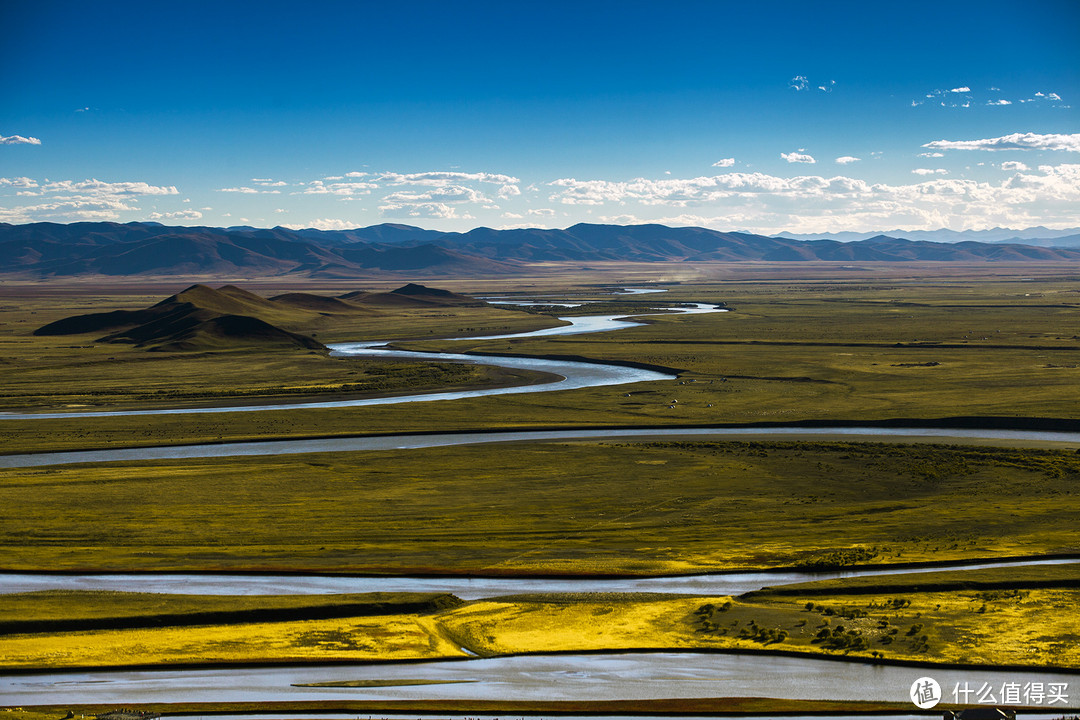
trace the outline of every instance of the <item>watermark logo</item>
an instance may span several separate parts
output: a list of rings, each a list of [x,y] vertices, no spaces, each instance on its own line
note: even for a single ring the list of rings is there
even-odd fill
[[[913,682],[910,689],[910,697],[913,703],[920,709],[927,709],[932,708],[938,704],[941,699],[941,688],[938,682],[930,677],[921,677]]]
[[[1018,680],[1001,682],[999,686],[988,682],[956,682],[951,689],[951,698],[947,701],[960,705],[994,705],[998,704],[1034,706],[1045,705],[1069,705],[1069,682],[1046,682],[1034,681],[1022,682]],[[925,676],[913,681],[909,694],[912,703],[920,709],[931,709],[944,699],[941,686],[935,679]]]

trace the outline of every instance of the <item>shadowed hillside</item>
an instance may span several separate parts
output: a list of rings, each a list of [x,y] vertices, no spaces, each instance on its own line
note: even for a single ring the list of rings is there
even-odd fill
[[[432,288],[417,284],[412,283],[387,293],[373,293],[360,297],[356,297],[354,301],[365,305],[377,307],[420,307],[445,306],[478,307],[487,304],[483,301],[444,290]]]
[[[137,347],[162,351],[196,351],[223,350],[247,347],[326,350],[325,346],[309,336],[284,329],[281,325],[294,328],[306,326],[329,315],[369,317],[380,314],[379,308],[422,307],[479,307],[487,303],[447,291],[411,284],[386,293],[354,292],[337,298],[303,293],[290,293],[267,299],[232,285],[214,289],[202,284],[196,284],[148,308],[134,311],[119,311],[73,316],[48,324],[34,331],[38,336],[107,333],[96,341],[133,344]]]

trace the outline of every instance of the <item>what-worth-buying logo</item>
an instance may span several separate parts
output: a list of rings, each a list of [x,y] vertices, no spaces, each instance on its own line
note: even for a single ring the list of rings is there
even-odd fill
[[[987,682],[975,683],[964,681],[955,683],[951,691],[951,702],[957,704],[1050,705],[1067,705],[1069,701],[1069,682],[1005,681],[997,685]],[[931,709],[943,699],[942,687],[934,678],[927,676],[919,678],[912,683],[909,693],[912,703],[921,709]]]
[[[934,707],[941,699],[941,689],[939,683],[934,679],[930,677],[921,677],[912,683],[910,690],[910,697],[913,703],[920,709],[928,709]]]

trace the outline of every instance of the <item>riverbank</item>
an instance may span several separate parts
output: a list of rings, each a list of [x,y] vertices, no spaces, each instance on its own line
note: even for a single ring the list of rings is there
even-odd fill
[[[0,668],[11,671],[139,667],[230,667],[240,665],[401,661],[525,655],[645,652],[687,652],[773,654],[926,667],[1021,668],[1080,672],[1073,639],[1080,636],[1080,619],[1069,613],[1048,613],[1046,609],[1080,606],[1080,564],[1066,564],[847,578],[764,588],[737,596],[693,596],[658,593],[577,592],[511,595],[463,603],[452,595],[387,594],[335,596],[194,596],[92,591],[57,591],[0,595],[0,615],[11,620],[0,627]]]
[[[731,715],[806,716],[864,715],[872,717],[888,713],[909,713],[911,705],[895,702],[815,701],[762,698],[733,698],[717,697],[619,701],[468,701],[329,701],[313,702],[295,701],[231,703],[141,703],[124,705],[131,710],[171,716],[233,716],[240,720],[249,715],[313,713],[321,715],[337,711],[371,715],[383,714],[430,714],[442,717],[493,715],[561,716],[578,714],[602,718],[606,716],[727,716]],[[0,709],[5,720],[58,720],[70,712],[80,717],[103,713],[116,708],[106,705],[73,705],[65,704]],[[942,705],[942,709],[959,706]]]

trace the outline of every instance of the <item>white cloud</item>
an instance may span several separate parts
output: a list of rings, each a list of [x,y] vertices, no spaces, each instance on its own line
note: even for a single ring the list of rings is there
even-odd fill
[[[836,84],[836,80],[831,80],[821,83],[811,83],[807,76],[797,75],[790,79],[788,84],[789,88],[799,92],[810,89],[812,87],[816,87],[817,90],[827,93],[831,93]]]
[[[155,186],[142,182],[106,182],[95,179],[89,179],[82,181],[66,181],[48,182],[42,187],[45,192],[56,193],[73,192],[96,197],[111,196],[162,195],[175,195],[179,193],[175,186]]]
[[[35,188],[39,187],[38,183],[34,180],[27,177],[16,177],[14,178],[0,178],[0,186],[5,186],[5,185],[22,188]]]
[[[1040,91],[1027,98],[1011,99],[1000,97],[1001,89],[997,87],[988,87],[986,92],[994,94],[985,100],[967,86],[962,86],[948,90],[937,89],[926,94],[924,98],[911,101],[911,106],[915,107],[933,101],[929,104],[952,108],[967,108],[972,107],[974,103],[995,107],[1008,106],[1018,102],[1022,104],[1027,103],[1036,103],[1057,109],[1067,109],[1071,106],[1063,104],[1061,96],[1057,93]]]
[[[1048,150],[1074,152],[1080,152],[1080,133],[1068,134],[1015,133],[995,138],[959,141],[941,140],[926,143],[922,147],[941,150],[986,150],[990,151],[1009,150]]]
[[[917,168],[910,171],[914,174],[926,176],[931,175],[944,175],[948,174],[948,171],[944,169],[937,169]]]
[[[162,196],[179,194],[174,186],[157,186],[142,182],[109,182],[92,179],[80,181],[45,181],[41,183],[33,179],[20,177],[16,178],[0,178],[0,187],[23,188],[17,191],[17,196],[38,198],[35,204],[0,208],[0,221],[13,222],[55,221],[62,222],[105,220],[118,220],[122,212],[138,211],[137,200],[138,196]]]
[[[168,219],[171,220],[198,220],[204,216],[201,212],[193,210],[185,210],[187,211],[168,212],[164,213],[158,212],[154,212],[149,215],[147,219],[154,220]]]
[[[280,194],[280,190],[261,190],[245,186],[240,187],[220,188],[216,191],[220,192],[224,192],[244,194]]]
[[[549,208],[538,208],[536,209],[530,209],[526,211],[526,215],[537,217],[554,217],[556,214],[556,210]]]
[[[735,158],[723,158],[712,164],[713,167],[725,168],[734,166],[735,162]]]
[[[505,212],[500,216],[505,219],[523,219],[524,216],[520,214],[511,212]]]
[[[785,178],[758,173],[737,173],[695,178],[636,179],[629,181],[580,180],[565,177],[548,183],[552,202],[595,207],[616,212],[597,212],[598,217],[641,216],[648,222],[695,224],[729,230],[816,232],[889,228],[910,229],[1020,227],[1037,225],[1075,227],[1075,209],[1080,201],[1080,164],[1039,167],[1037,172],[1015,174],[998,183],[946,178],[935,172],[909,184],[891,185],[847,177],[798,176]],[[665,215],[650,209],[655,208],[695,208],[691,213]]]
[[[501,187],[496,195],[502,199],[509,199],[515,196],[521,195],[521,191],[517,185],[509,184]]]
[[[366,172],[356,171],[350,171],[345,174],[345,177],[353,178],[364,177],[370,174]]]
[[[282,187],[287,186],[287,183],[283,181],[274,181],[271,179],[252,179],[252,182],[256,183],[262,186],[271,187]]]
[[[21,144],[40,145],[42,144],[40,139],[33,137],[25,137],[20,135],[6,136],[0,135],[0,145],[12,145]]]
[[[391,184],[409,184],[438,186],[466,182],[477,182],[504,185],[515,185],[520,183],[520,179],[507,175],[481,172],[475,173],[468,173],[452,171],[431,171],[433,172],[410,173],[382,173],[376,178]]]
[[[444,203],[488,203],[492,201],[482,193],[472,188],[460,185],[449,185],[445,186],[434,187],[423,192],[415,192],[401,191],[387,194],[382,201],[392,204],[402,204],[435,202]]]
[[[365,182],[336,182],[327,184],[320,180],[314,180],[309,182],[303,191],[294,192],[291,194],[318,195],[335,195],[344,198],[370,194],[371,191],[379,186],[375,183]]]
[[[812,164],[817,162],[812,156],[796,152],[790,153],[781,153],[781,157],[789,163],[799,163]]]
[[[497,229],[501,230],[506,230],[548,228],[554,227],[551,223],[540,222],[536,221],[529,222],[500,224]]]
[[[1007,171],[1026,171],[1030,169],[1022,162],[1016,161],[1006,161],[1001,164],[1001,169]]]
[[[850,156],[843,156],[835,158],[835,163],[845,165],[861,161],[861,158]]]
[[[304,224],[283,224],[282,227],[298,230],[305,229],[332,230],[345,230],[354,229],[358,227],[356,223],[338,219],[322,218],[324,219],[316,219]]]
[[[0,208],[0,222],[21,223],[48,221],[59,222],[100,221],[119,220],[119,212],[138,210],[135,206],[126,203],[114,201],[58,200],[41,204],[8,208]]]
[[[403,203],[391,202],[384,205],[380,205],[379,209],[383,216],[388,217],[426,218],[445,219],[474,219],[470,214],[458,214],[458,209],[451,205],[436,202],[426,203]]]
[[[918,153],[918,157],[931,158],[939,158],[944,157],[944,154],[939,152],[926,152],[922,153]]]

